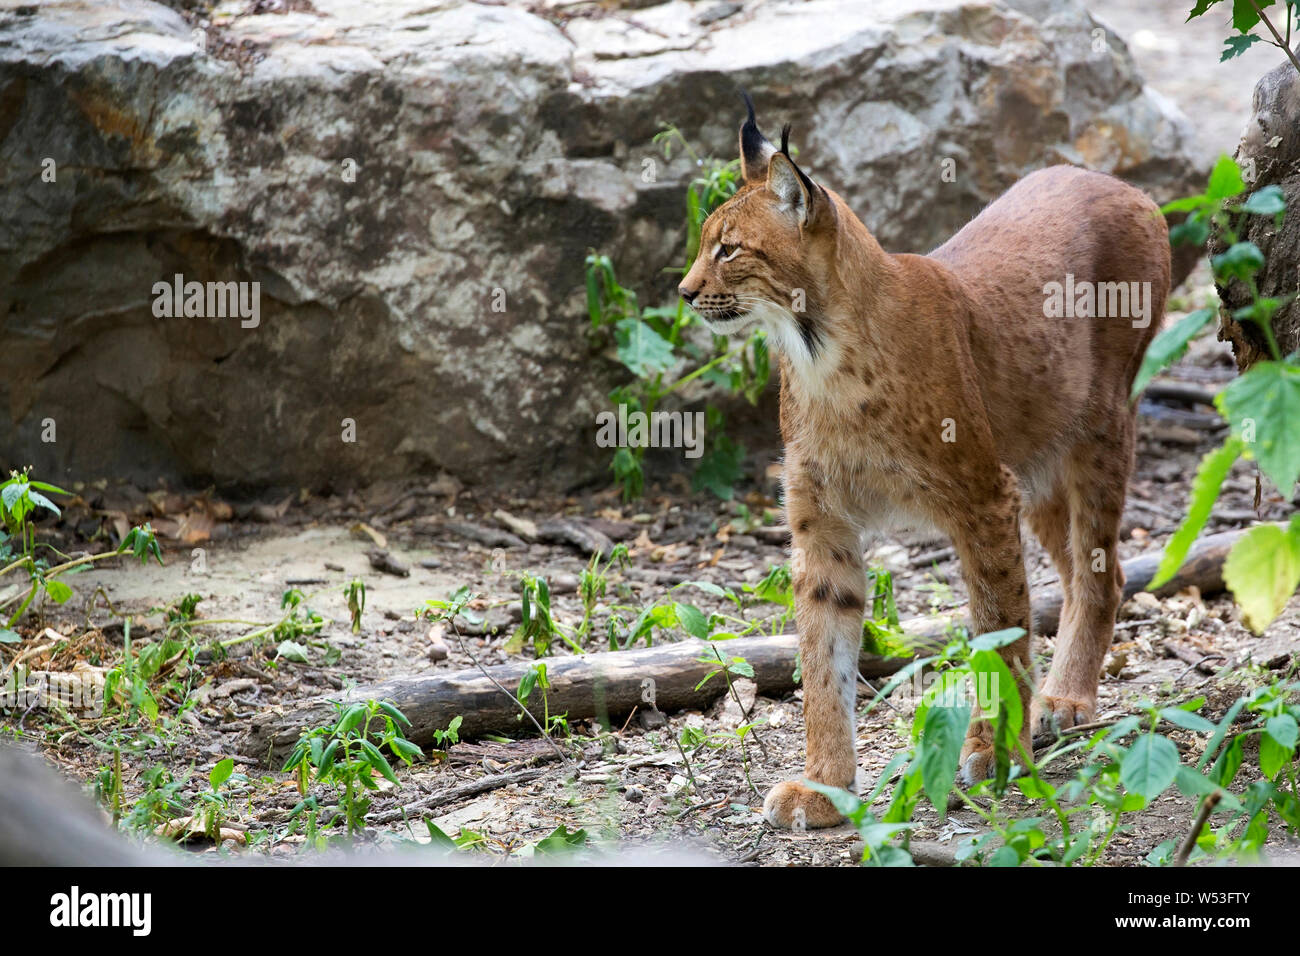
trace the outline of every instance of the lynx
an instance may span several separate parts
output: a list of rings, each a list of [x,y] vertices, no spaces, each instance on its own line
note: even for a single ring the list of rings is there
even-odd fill
[[[1000,649],[1017,682],[1026,720],[1021,743],[1028,748],[1032,729],[1073,726],[1093,719],[1100,676],[1124,582],[1115,548],[1134,451],[1135,416],[1128,393],[1144,353],[1163,317],[1171,270],[1167,227],[1156,206],[1144,193],[1108,175],[1066,166],[1039,169],[1021,180],[930,255],[887,254],[839,196],[810,178],[789,156],[787,124],[778,150],[760,131],[747,95],[748,116],[739,131],[743,186],[703,224],[699,254],[678,292],[714,332],[732,336],[763,328],[779,357],[785,505],[796,559],[792,563],[804,696],[807,780],[850,789],[856,780],[855,721],[857,664],[865,605],[864,535],[902,524],[934,527],[951,538],[968,588],[973,633],[1022,627],[1026,636]],[[1035,693],[1030,658],[1030,604],[1021,538],[1024,517],[1059,571],[1065,600],[1051,670]],[[824,827],[842,820],[828,799],[796,779],[770,790],[763,811],[772,825]],[[985,777],[994,763],[989,721],[975,719],[961,752],[962,777],[969,783]]]

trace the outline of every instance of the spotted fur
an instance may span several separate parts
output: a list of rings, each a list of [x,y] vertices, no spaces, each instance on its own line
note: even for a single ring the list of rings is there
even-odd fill
[[[849,788],[856,778],[855,691],[866,579],[861,555],[865,534],[902,522],[936,527],[951,537],[962,565],[975,633],[1021,626],[1027,637],[1002,649],[1032,720],[1023,729],[1053,721],[1069,726],[1093,718],[1098,680],[1124,583],[1115,548],[1134,447],[1134,413],[1127,396],[1146,346],[1160,324],[1171,275],[1167,229],[1154,203],[1140,191],[1106,175],[1060,165],[1029,174],[929,256],[886,253],[839,196],[814,181],[760,133],[751,107],[740,137],[744,186],[703,224],[700,255],[681,285],[682,295],[719,334],[742,334],[761,326],[779,354],[786,507],[793,538],[795,599],[802,660],[808,780]],[[1022,517],[1041,540],[1060,573],[1065,599],[1053,666],[1037,696],[1030,675],[1030,604],[1021,544]],[[1143,327],[1122,318],[1047,318],[1044,286],[1070,273],[1077,282],[1148,281],[1152,295],[1150,321]],[[828,826],[841,819],[828,800],[795,780],[770,791],[764,813],[774,825]],[[992,759],[988,723],[976,720],[962,753],[967,780],[983,777]]]

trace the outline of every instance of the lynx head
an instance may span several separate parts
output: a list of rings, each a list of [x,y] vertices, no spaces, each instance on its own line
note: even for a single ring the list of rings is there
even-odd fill
[[[749,113],[739,132],[743,185],[732,198],[714,211],[703,224],[697,258],[679,288],[679,293],[717,335],[746,332],[756,325],[765,329],[781,346],[801,348],[815,359],[822,340],[817,318],[821,309],[820,297],[834,258],[836,211],[830,194],[810,179],[793,161],[788,151],[789,124],[783,130],[779,150],[758,130],[752,100],[742,92]]]

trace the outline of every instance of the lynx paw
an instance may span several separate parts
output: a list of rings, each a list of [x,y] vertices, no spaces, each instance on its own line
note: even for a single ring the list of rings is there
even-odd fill
[[[971,787],[990,776],[994,766],[994,755],[991,726],[986,721],[980,720],[971,722],[960,756],[960,779],[964,786]]]
[[[1037,695],[1032,703],[1030,724],[1035,735],[1050,734],[1054,735],[1076,726],[1092,722],[1095,714],[1095,702],[1079,698],[1062,696]]]
[[[810,829],[834,826],[842,822],[843,818],[826,796],[795,781],[785,781],[774,787],[768,794],[764,802],[763,814],[768,823],[781,828],[794,829],[802,818],[802,826]]]

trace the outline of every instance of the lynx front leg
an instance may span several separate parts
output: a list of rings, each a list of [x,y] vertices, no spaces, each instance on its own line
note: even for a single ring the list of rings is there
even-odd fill
[[[794,546],[792,564],[796,618],[799,630],[806,739],[806,780],[851,790],[856,779],[855,718],[856,690],[866,583],[858,533],[841,520],[826,515],[792,492],[789,504]],[[796,781],[785,781],[771,790],[764,803],[764,818],[779,827],[827,827],[843,820],[826,797]]]

